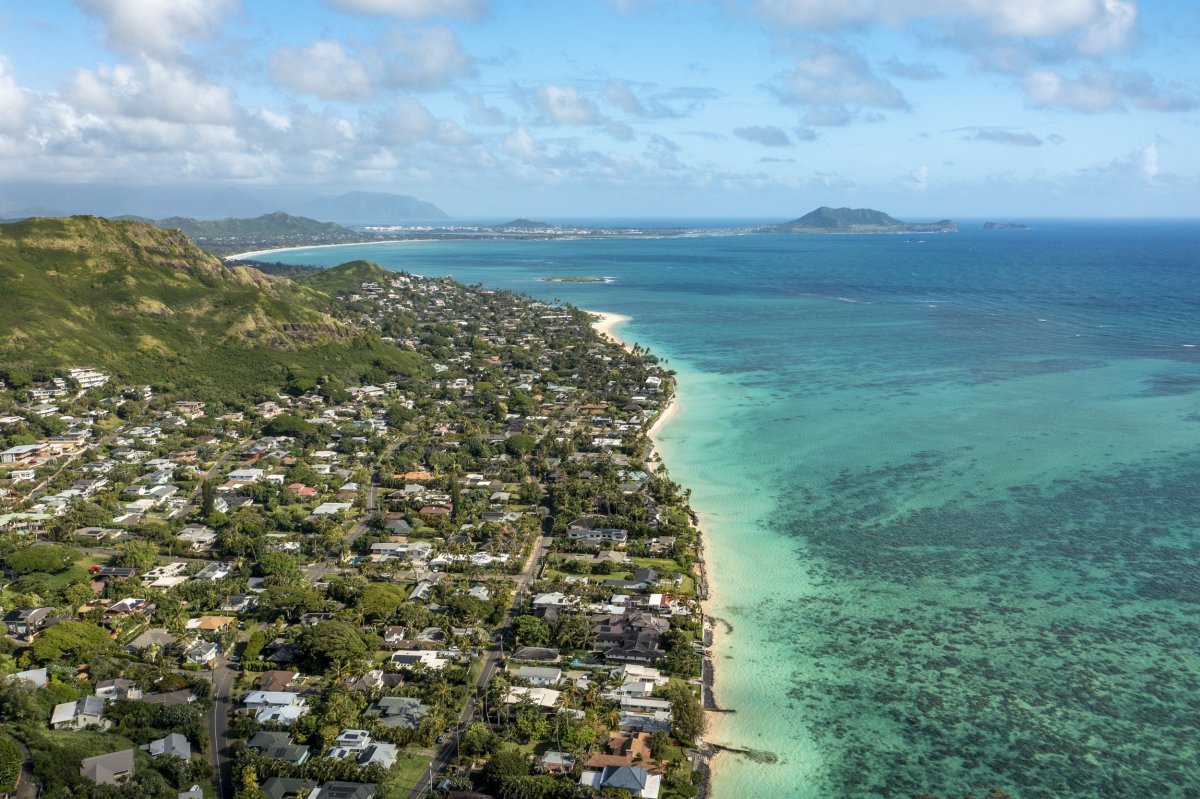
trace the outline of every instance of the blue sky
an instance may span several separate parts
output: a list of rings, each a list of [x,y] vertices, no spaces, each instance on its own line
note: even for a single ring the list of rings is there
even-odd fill
[[[1198,216],[1200,200],[1200,4],[1188,0],[750,0],[56,0],[0,0],[0,210],[22,204],[22,188],[40,184],[173,187],[208,192],[232,187],[267,199],[367,190],[413,194],[459,217],[681,216],[790,218],[821,204],[875,207],[907,216]]]

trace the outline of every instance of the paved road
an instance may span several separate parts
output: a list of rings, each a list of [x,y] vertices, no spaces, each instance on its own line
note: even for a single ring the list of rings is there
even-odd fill
[[[230,696],[236,673],[228,667],[228,663],[222,658],[218,662],[213,671],[213,706],[208,712],[208,727],[210,739],[209,753],[214,772],[215,799],[230,799],[234,796],[233,783],[233,762],[230,756],[230,750],[233,742],[229,733]]]
[[[517,586],[503,623],[499,629],[500,636],[505,635],[521,607],[529,587],[539,572],[552,538],[543,533],[537,540],[525,567],[517,579]],[[410,794],[410,799],[419,799],[426,795],[430,776],[438,774],[455,760],[457,755],[457,740],[449,740],[440,748],[430,764],[430,771],[425,774],[425,782],[416,784]],[[482,693],[500,666],[501,650],[495,647],[484,654],[480,674],[475,686],[475,697]],[[474,721],[475,704],[472,698],[460,714],[458,721],[460,729]]]

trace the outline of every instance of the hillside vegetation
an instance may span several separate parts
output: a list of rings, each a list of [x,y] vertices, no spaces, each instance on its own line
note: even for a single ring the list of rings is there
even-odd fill
[[[358,332],[333,318],[330,294],[244,267],[227,267],[179,232],[142,223],[81,216],[62,219],[32,219],[0,226],[0,311],[0,362],[8,369],[37,374],[78,365],[101,367],[123,383],[144,383],[205,398],[232,394],[256,396],[299,375],[314,379],[353,380],[368,374],[412,374],[420,369],[420,359],[374,337]]]

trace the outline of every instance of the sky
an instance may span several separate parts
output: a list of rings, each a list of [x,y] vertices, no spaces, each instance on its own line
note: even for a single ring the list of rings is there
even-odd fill
[[[455,218],[687,217],[789,219],[820,205],[872,207],[910,218],[1200,216],[1200,3],[1188,0],[219,0],[0,0],[0,211],[34,202],[139,190],[243,194],[270,202],[357,190],[406,193],[434,203]]]

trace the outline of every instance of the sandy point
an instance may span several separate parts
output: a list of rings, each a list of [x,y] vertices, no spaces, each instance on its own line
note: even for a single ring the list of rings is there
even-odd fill
[[[263,256],[302,250],[338,248],[368,245],[387,244],[413,244],[429,240],[417,239],[389,239],[384,240],[301,246],[276,248],[245,252],[222,256],[221,260],[227,263],[238,260],[257,259]]]
[[[607,312],[586,310],[585,312],[599,318],[590,325],[605,339],[621,346],[628,351],[632,351],[631,346],[615,334],[615,328],[630,321],[631,317],[619,314]]]

